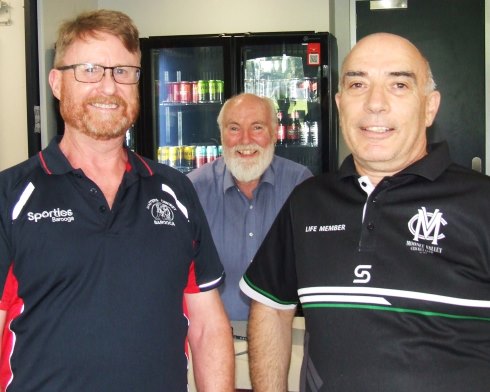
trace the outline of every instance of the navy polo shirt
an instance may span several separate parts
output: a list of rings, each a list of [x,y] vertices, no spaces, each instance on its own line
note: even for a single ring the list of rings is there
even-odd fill
[[[0,173],[0,282],[3,287],[11,263],[18,282],[18,294],[24,303],[23,312],[10,324],[16,339],[11,355],[12,381],[7,390],[11,392],[96,391],[185,391],[187,383],[185,345],[188,321],[184,312],[184,293],[196,293],[214,288],[221,284],[224,274],[203,212],[191,182],[176,170],[140,157],[128,150],[128,165],[112,208],[108,206],[99,188],[79,170],[73,169],[60,150],[57,139],[38,155],[21,164]]]
[[[395,175],[385,178],[370,192],[360,182],[351,156],[346,160],[338,173],[328,173],[306,181],[295,189],[276,219],[240,284],[243,291],[254,299],[277,309],[293,309],[300,301],[305,317],[305,350],[300,391],[431,392],[489,391],[490,378],[490,178],[451,162],[446,144],[432,146],[428,155]]]

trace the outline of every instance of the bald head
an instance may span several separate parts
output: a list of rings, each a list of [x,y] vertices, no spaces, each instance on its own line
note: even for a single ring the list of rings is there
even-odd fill
[[[387,58],[398,55],[406,57],[407,63],[416,64],[417,70],[416,75],[417,79],[416,81],[419,86],[425,86],[425,92],[428,93],[435,90],[436,87],[429,64],[427,60],[416,46],[411,43],[408,39],[394,34],[386,33],[376,33],[367,36],[358,41],[344,60],[341,70],[341,76],[339,90],[342,89],[344,79],[349,67],[352,63],[352,60],[360,58],[366,61],[372,61],[377,58],[380,61],[386,61]]]

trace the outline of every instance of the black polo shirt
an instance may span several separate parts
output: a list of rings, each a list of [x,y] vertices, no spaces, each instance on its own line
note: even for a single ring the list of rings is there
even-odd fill
[[[223,268],[219,261],[206,220],[191,182],[183,175],[175,170],[140,157],[128,150],[129,163],[112,208],[108,206],[99,188],[79,170],[73,169],[59,149],[58,140],[54,140],[46,149],[26,162],[0,173],[0,279],[2,288],[11,262],[18,282],[18,294],[24,303],[23,311],[10,325],[16,338],[11,359],[13,378],[7,390],[11,392],[105,391],[185,391],[187,383],[185,345],[188,321],[184,313],[184,292],[195,293],[217,287],[223,280]]]
[[[490,383],[490,179],[485,176],[451,163],[446,143],[434,147],[428,155],[396,175],[383,179],[368,196],[361,185],[351,156],[344,162],[339,173],[322,175],[306,181],[295,190],[281,211],[240,284],[243,291],[253,299],[279,309],[293,308],[300,301],[304,312],[306,325],[305,354],[301,381],[302,391],[435,392],[488,391]]]

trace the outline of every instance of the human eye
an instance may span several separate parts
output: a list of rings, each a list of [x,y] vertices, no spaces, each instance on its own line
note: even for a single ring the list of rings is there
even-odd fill
[[[396,80],[391,83],[391,89],[393,93],[394,94],[398,95],[402,95],[408,92],[413,89],[413,88],[412,84],[408,81],[402,80]]]
[[[126,67],[115,67],[114,70],[114,74],[117,75],[122,78],[126,78],[129,76],[130,72],[130,68]]]
[[[348,86],[349,89],[361,89],[364,85],[365,84],[359,81],[354,81],[348,84]]]
[[[85,64],[81,64],[79,67],[79,68],[83,73],[88,75],[95,74],[99,73],[101,68],[100,66],[94,64],[90,64],[89,63]]]
[[[393,88],[400,90],[407,89],[408,87],[407,83],[403,82],[396,82],[393,84]]]
[[[342,86],[345,90],[353,92],[359,92],[363,90],[367,87],[367,73],[363,71],[353,70],[346,72],[343,76]]]
[[[265,127],[261,124],[255,124],[253,128],[254,131],[262,131],[264,128]]]

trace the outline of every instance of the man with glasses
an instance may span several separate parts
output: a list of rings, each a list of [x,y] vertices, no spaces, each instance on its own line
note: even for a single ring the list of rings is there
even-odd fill
[[[54,66],[48,77],[54,96],[60,100],[60,111],[65,123],[64,136],[56,138],[35,157],[0,174],[0,287],[3,294],[7,293],[6,287],[17,287],[16,295],[23,303],[20,312],[6,321],[14,336],[11,352],[2,352],[2,363],[9,359],[10,375],[0,387],[10,392],[95,391],[139,392],[187,391],[187,339],[191,347],[197,387],[204,391],[233,391],[233,349],[231,329],[217,291],[225,276],[206,221],[191,182],[177,171],[138,156],[124,146],[125,132],[134,123],[139,111],[138,83],[140,75],[140,49],[137,29],[126,15],[115,11],[100,10],[82,14],[60,27]],[[10,300],[3,295],[0,310]]]

